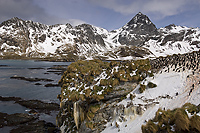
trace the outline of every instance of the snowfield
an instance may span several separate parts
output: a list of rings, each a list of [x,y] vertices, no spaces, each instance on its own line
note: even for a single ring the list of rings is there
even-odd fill
[[[132,102],[133,105],[137,106],[141,106],[150,105],[146,108],[143,108],[143,114],[141,115],[137,115],[133,113],[131,114],[126,115],[127,121],[125,122],[121,122],[119,121],[119,117],[115,117],[111,125],[111,122],[107,123],[106,128],[103,132],[104,133],[119,132],[128,133],[132,132],[136,133],[140,133],[142,132],[141,127],[143,125],[150,119],[152,119],[155,115],[156,111],[160,108],[165,110],[180,107],[186,103],[189,102],[196,105],[200,104],[199,100],[200,98],[200,87],[199,83],[200,79],[200,74],[196,73],[192,74],[192,72],[188,70],[188,71],[181,72],[177,73],[178,72],[169,71],[169,73],[165,72],[159,72],[153,77],[149,77],[142,81],[144,85],[145,84],[150,81],[158,85],[154,88],[147,88],[143,93],[139,93],[139,85],[137,86],[135,90],[130,93],[135,94],[136,97],[131,101],[129,94],[126,99],[117,104],[119,105],[123,104],[125,107]],[[189,93],[193,83],[195,85],[194,89],[190,95],[189,97]],[[117,129],[116,125],[116,121],[119,126]]]

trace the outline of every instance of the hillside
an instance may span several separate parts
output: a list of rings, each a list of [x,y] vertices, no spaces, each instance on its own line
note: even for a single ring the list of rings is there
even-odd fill
[[[199,61],[200,55],[199,51],[180,55],[174,55],[165,57],[161,57],[151,60],[147,59],[143,60],[133,60],[118,62],[114,61],[108,62],[103,62],[99,60],[81,61],[72,63],[64,74],[59,82],[62,87],[59,97],[61,102],[60,105],[61,109],[57,118],[58,124],[61,128],[62,132],[70,132],[74,131],[85,132],[142,132],[142,125],[150,123],[150,125],[143,126],[143,131],[147,129],[150,131],[160,131],[162,126],[158,125],[158,119],[155,118],[153,126],[156,128],[151,128],[151,124],[151,119],[153,119],[158,109],[162,112],[169,109],[173,110],[182,106],[187,103],[191,103],[199,107],[199,103],[200,75],[199,76],[200,68]],[[178,123],[164,123],[168,127],[161,129],[165,131],[192,131],[197,129],[187,127],[182,129],[175,128]],[[193,116],[189,110],[180,109],[185,114],[187,113],[186,117],[191,117]],[[200,117],[198,109],[196,112],[197,121]],[[162,118],[161,117],[159,123],[163,123]],[[190,107],[197,108],[197,107],[187,105]],[[175,115],[172,112],[171,115]]]

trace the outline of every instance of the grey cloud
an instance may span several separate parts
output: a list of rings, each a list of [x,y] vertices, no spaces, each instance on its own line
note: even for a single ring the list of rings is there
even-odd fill
[[[30,0],[1,0],[0,3],[0,17],[1,15],[0,21],[5,21],[3,20],[8,19],[12,17],[19,17],[27,19],[36,19],[36,16],[39,14],[45,14],[43,9],[37,6],[32,3],[34,1]]]
[[[191,1],[185,0],[135,0],[130,2],[130,4],[124,4],[120,3],[120,0],[103,0],[99,1],[95,0],[88,0],[88,1],[98,5],[115,11],[125,15],[135,14],[139,12],[140,11],[144,13],[159,14],[160,17],[164,17],[177,14],[185,10],[187,10],[185,7],[186,5],[191,3],[192,2],[200,5],[200,2],[197,0],[189,0]]]
[[[24,20],[33,20],[33,21],[42,23],[52,25],[50,24],[65,23],[69,22],[71,21],[60,18],[56,16],[48,15],[50,14],[46,13],[44,9],[35,4],[33,0],[0,0],[0,23],[13,17],[18,17]]]

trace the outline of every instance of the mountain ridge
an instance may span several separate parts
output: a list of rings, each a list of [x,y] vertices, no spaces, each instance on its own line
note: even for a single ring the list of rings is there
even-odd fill
[[[172,25],[157,29],[156,27],[147,16],[139,12],[126,24],[120,28],[112,31],[109,31],[105,29],[88,24],[83,24],[73,27],[70,23],[65,24],[47,25],[36,22],[30,21],[32,20],[25,21],[19,18],[15,17],[1,23],[0,26],[0,54],[1,58],[12,58],[16,57],[21,58],[55,58],[59,60],[97,59],[112,60],[121,60],[162,56],[165,56],[169,54],[175,54],[168,51],[178,47],[176,53],[185,53],[194,51],[198,51],[200,46],[200,32],[199,28],[191,28]],[[128,49],[124,52],[122,52],[126,54],[119,54],[121,49]],[[127,51],[134,51],[136,56]]]

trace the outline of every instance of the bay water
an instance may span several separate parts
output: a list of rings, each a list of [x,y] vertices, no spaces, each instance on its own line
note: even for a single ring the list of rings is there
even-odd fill
[[[51,102],[58,103],[59,105],[59,100],[57,99],[57,95],[61,93],[61,88],[59,87],[45,87],[45,84],[51,83],[53,84],[57,84],[62,75],[58,75],[58,74],[52,72],[48,72],[50,67],[55,67],[55,65],[67,66],[68,65],[72,63],[70,62],[50,62],[44,61],[24,60],[0,60],[0,96],[13,97],[21,97],[22,99],[29,100],[40,100],[46,102]],[[24,107],[11,101],[3,102],[5,101],[0,101],[0,112],[5,113],[11,114],[16,113],[27,113],[27,109]],[[50,82],[46,82],[42,81],[36,82],[32,82],[21,80],[13,79],[9,78],[14,76],[16,76],[30,78],[38,78],[51,79],[54,81]],[[50,116],[43,114],[42,116],[41,114],[41,119],[48,120],[51,122],[55,123],[55,114],[51,118],[51,114]],[[39,83],[42,85],[35,85],[35,83]]]

